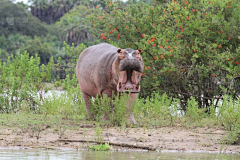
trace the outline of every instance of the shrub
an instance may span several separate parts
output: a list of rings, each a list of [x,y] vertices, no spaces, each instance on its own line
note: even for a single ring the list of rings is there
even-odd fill
[[[20,50],[20,54],[15,56],[11,55],[5,63],[0,60],[0,113],[21,112],[22,107],[26,106],[30,106],[30,110],[37,112],[39,108],[38,107],[43,99],[43,94],[47,92],[49,88],[45,87],[43,83],[50,79],[51,75],[51,69],[53,65],[53,58],[50,58],[49,63],[45,66],[44,64],[40,65],[40,58],[36,55],[35,57],[31,56],[30,58],[28,52],[21,52]]]
[[[239,9],[240,5],[237,0],[228,0],[224,1],[212,0],[190,0],[188,1],[166,1],[162,4],[159,0],[150,4],[140,1],[135,4],[131,3],[127,6],[121,6],[117,2],[107,1],[104,9],[98,8],[93,10],[93,14],[89,16],[95,31],[94,35],[107,42],[116,41],[118,46],[123,48],[130,47],[136,49],[141,49],[145,52],[142,53],[145,65],[140,96],[145,98],[150,95],[154,90],[162,94],[165,92],[172,97],[181,99],[181,106],[185,109],[188,99],[192,96],[196,98],[199,106],[209,107],[214,102],[213,100],[222,98],[221,95],[228,94],[235,98],[239,92],[239,73],[240,69],[239,64],[240,59],[239,54],[239,22],[240,18]]]
[[[222,104],[220,107],[219,112],[219,117],[220,121],[228,131],[228,135],[226,138],[226,142],[232,144],[239,144],[240,142],[240,100],[234,100],[228,96],[224,96]]]

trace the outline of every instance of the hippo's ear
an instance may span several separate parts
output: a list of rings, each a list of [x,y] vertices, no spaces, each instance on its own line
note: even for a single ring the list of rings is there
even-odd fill
[[[141,54],[141,50],[139,48],[138,51],[137,49],[135,53],[136,59],[141,59],[140,52]]]
[[[119,49],[117,50],[119,59],[122,59],[120,60],[124,59],[125,55],[125,50],[121,49]]]

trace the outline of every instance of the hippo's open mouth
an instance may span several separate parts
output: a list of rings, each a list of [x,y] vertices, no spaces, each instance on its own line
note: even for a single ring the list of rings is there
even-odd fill
[[[128,69],[129,70],[121,71],[119,77],[119,81],[117,87],[118,92],[125,92],[138,93],[140,90],[140,79],[138,78],[141,78],[141,73],[134,70]]]

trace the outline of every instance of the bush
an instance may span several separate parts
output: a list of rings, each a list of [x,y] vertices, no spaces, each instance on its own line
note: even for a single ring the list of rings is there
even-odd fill
[[[59,69],[59,66],[61,66],[61,58],[59,58],[59,63],[54,65],[52,56],[47,64],[48,65],[41,64],[40,57],[36,56],[34,57],[29,55],[26,51],[24,52],[20,51],[19,55],[12,55],[8,58],[7,62],[0,61],[0,113],[22,112],[24,111],[36,113],[51,114],[62,114],[68,117],[75,114],[85,115],[85,103],[84,103],[75,73],[75,67],[79,54],[87,47],[83,45],[76,47],[73,46],[71,47],[65,44],[65,49],[66,53],[72,57],[67,64],[68,68],[65,69],[66,73],[66,78],[61,80],[58,76],[54,81],[54,86],[57,87],[62,86],[65,92],[59,96],[53,93],[52,96],[44,97],[50,88],[45,86],[45,82],[50,81],[51,77],[51,72],[55,67],[55,70]]]
[[[220,121],[224,126],[228,132],[228,136],[226,138],[226,142],[232,144],[239,144],[240,142],[240,101],[239,99],[236,101],[232,99],[228,96],[224,96],[224,98],[221,106],[219,110],[219,117]]]
[[[162,3],[158,1],[148,4],[141,1],[135,4],[131,3],[127,6],[120,6],[117,2],[107,1],[105,9],[98,8],[93,10],[93,14],[89,16],[95,31],[94,35],[107,42],[117,41],[117,45],[123,48],[129,47],[143,50],[142,56],[146,67],[143,76],[140,96],[145,98],[150,95],[154,90],[162,94],[166,92],[168,95],[181,100],[181,106],[185,109],[188,99],[192,96],[196,98],[199,106],[208,107],[213,104],[215,99],[222,99],[221,95],[229,94],[234,98],[238,96],[239,90],[239,74],[240,70],[239,63],[240,59],[239,54],[239,24],[240,16],[239,11],[240,3],[236,0],[228,0],[224,1],[212,0],[192,0],[188,1],[164,1],[167,3]]]
[[[39,108],[38,107],[43,99],[43,94],[49,90],[43,84],[50,79],[51,75],[51,71],[53,64],[53,58],[50,58],[50,62],[46,65],[40,65],[40,58],[36,55],[34,58],[33,56],[29,57],[29,55],[26,51],[22,53],[20,50],[20,54],[15,56],[11,55],[6,62],[0,61],[0,113],[20,112],[25,106],[29,107],[30,105],[30,110],[37,112]]]

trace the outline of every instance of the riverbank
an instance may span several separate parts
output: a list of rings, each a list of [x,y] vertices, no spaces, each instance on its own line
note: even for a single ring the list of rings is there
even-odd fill
[[[128,148],[135,149],[156,150],[158,151],[162,150],[193,151],[208,151],[217,152],[236,153],[240,153],[240,145],[232,145],[223,143],[227,133],[223,126],[199,127],[189,128],[177,124],[171,127],[150,127],[152,128],[138,126],[120,127],[109,127],[106,125],[100,125],[95,122],[85,121],[83,118],[79,117],[70,120],[56,115],[38,115],[28,114],[24,115],[20,114],[0,114],[0,147],[12,147],[17,146],[22,148],[26,147],[37,148],[50,148],[48,149],[60,148],[87,149],[89,145],[103,143],[108,143],[113,146],[114,149]]]

